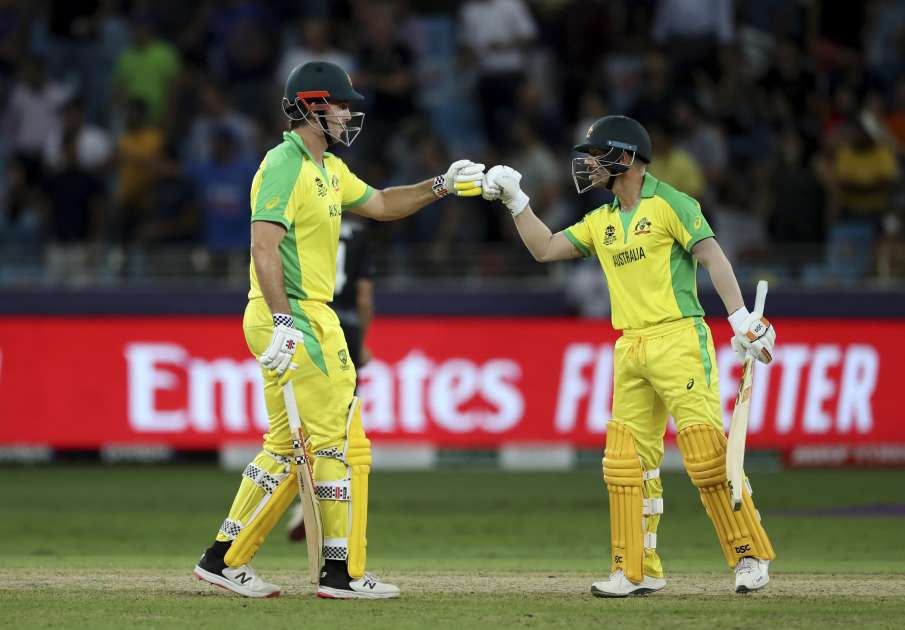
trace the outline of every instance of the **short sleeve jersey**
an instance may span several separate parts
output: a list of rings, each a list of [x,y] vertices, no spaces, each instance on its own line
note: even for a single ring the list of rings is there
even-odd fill
[[[640,199],[636,207],[628,212],[622,212],[617,199],[587,214],[582,220],[566,229],[564,234],[585,257],[597,255],[608,283],[612,307],[612,325],[616,330],[639,329],[688,317],[703,316],[703,311],[697,296],[696,276],[697,262],[690,252],[695,244],[714,235],[696,200],[648,174],[644,178]]]
[[[279,247],[284,275],[284,285],[288,298],[332,302],[336,275],[336,260],[342,212],[359,206],[367,201],[373,193],[373,189],[353,174],[342,160],[328,152],[324,152],[323,167],[313,160],[300,137],[292,132],[286,132],[282,143],[268,151],[253,180],[251,190],[251,221],[271,221],[282,225],[288,230]],[[253,261],[250,267],[250,299],[262,296]]]

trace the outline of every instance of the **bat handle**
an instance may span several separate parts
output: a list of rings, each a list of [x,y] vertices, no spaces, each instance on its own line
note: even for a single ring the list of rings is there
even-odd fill
[[[760,280],[757,284],[756,294],[754,307],[754,311],[763,315],[768,288],[768,282],[765,280]]]

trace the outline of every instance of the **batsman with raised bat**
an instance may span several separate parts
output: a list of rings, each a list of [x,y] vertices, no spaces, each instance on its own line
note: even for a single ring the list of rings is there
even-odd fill
[[[609,496],[612,570],[608,579],[593,583],[591,593],[601,597],[621,597],[655,592],[667,585],[657,549],[657,529],[664,507],[659,467],[664,453],[663,440],[670,414],[678,428],[677,442],[688,474],[713,524],[726,561],[735,572],[735,591],[755,591],[768,583],[768,565],[775,554],[747,489],[741,511],[732,511],[726,468],[727,439],[724,435],[713,339],[697,296],[696,273],[698,261],[706,267],[727,310],[734,335],[732,345],[742,360],[749,355],[764,363],[769,363],[776,332],[760,312],[748,313],[735,276],[696,200],[645,172],[652,155],[650,137],[642,125],[626,116],[607,116],[596,121],[587,132],[586,142],[574,148],[585,156],[572,159],[573,178],[579,194],[601,186],[615,193],[614,201],[590,211],[581,221],[555,234],[532,212],[527,195],[520,188],[521,174],[506,166],[494,166],[484,176],[483,197],[501,200],[510,211],[523,242],[538,262],[597,256],[606,277],[612,305],[612,325],[623,333],[614,346],[614,396],[603,461],[603,476]]]
[[[297,494],[296,463],[313,456],[312,475],[321,518],[323,565],[316,594],[325,598],[390,598],[399,596],[399,589],[365,573],[368,477],[371,460],[370,442],[366,437],[354,391],[357,374],[336,315],[329,305],[334,295],[337,251],[343,213],[350,212],[381,221],[400,219],[449,194],[480,196],[484,166],[464,159],[454,162],[446,173],[414,185],[375,190],[355,176],[341,159],[326,150],[335,143],[350,146],[361,129],[363,114],[349,110],[363,101],[346,72],[333,63],[312,62],[296,67],[287,78],[282,106],[290,124],[282,142],[267,153],[251,184],[251,246],[250,289],[242,327],[250,352],[259,359],[264,379],[264,394],[270,429],[263,437],[263,448],[244,471],[238,493],[211,546],[204,552],[193,573],[200,579],[248,597],[272,597],[280,594],[280,588],[260,578],[248,564]],[[283,387],[288,381],[303,431],[305,456],[298,448],[295,456]]]

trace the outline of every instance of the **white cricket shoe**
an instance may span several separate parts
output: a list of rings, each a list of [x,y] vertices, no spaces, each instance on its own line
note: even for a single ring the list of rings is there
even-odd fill
[[[769,560],[761,560],[751,557],[745,557],[739,560],[735,568],[735,591],[738,593],[745,593],[758,590],[764,587],[769,581],[768,567],[769,565]]]
[[[642,595],[658,591],[665,587],[667,581],[663,578],[658,578],[645,575],[641,583],[635,583],[626,578],[622,569],[618,569],[610,575],[608,580],[596,582],[591,585],[591,593],[598,597],[615,598],[638,595]]]
[[[265,598],[278,597],[282,591],[279,587],[265,581],[257,575],[255,571],[247,564],[234,568],[226,566],[220,567],[217,562],[212,562],[203,555],[201,559],[194,569],[193,574],[198,579],[231,591],[246,597],[259,598]]]
[[[381,581],[373,575],[367,572],[360,578],[352,580],[347,572],[345,562],[327,560],[323,569],[317,591],[317,597],[332,599],[374,599],[397,598],[400,594],[399,587]]]

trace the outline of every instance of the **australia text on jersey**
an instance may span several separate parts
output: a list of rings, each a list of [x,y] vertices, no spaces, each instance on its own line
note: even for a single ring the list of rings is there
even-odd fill
[[[647,258],[642,247],[638,247],[632,249],[626,250],[613,255],[613,262],[614,266],[618,267]]]

